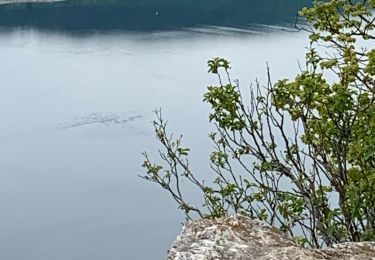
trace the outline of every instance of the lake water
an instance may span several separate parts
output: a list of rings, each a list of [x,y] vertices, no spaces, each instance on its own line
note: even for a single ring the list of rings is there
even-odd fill
[[[216,84],[216,78],[207,73],[206,60],[218,56],[231,60],[233,77],[239,79],[242,86],[248,86],[258,78],[265,83],[266,61],[271,66],[272,79],[289,78],[298,73],[298,60],[302,60],[308,41],[305,33],[285,32],[280,27],[257,25],[245,30],[226,27],[204,26],[186,29],[146,32],[104,31],[81,34],[77,33],[21,28],[12,29],[6,28],[0,32],[0,210],[0,259],[57,260],[88,259],[92,260],[143,259],[165,259],[167,250],[179,232],[184,219],[171,198],[157,186],[140,179],[137,175],[143,173],[141,151],[148,151],[157,160],[157,145],[151,122],[154,117],[152,110],[161,107],[172,131],[184,135],[184,141],[192,150],[191,162],[193,169],[204,177],[209,171],[208,159],[211,146],[207,137],[211,127],[208,122],[209,107],[201,101],[207,85]],[[194,199],[200,196],[188,190],[187,195]]]

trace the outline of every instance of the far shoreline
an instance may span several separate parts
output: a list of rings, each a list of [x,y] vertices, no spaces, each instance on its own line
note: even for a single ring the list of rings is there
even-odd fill
[[[27,3],[40,3],[57,2],[61,2],[66,0],[0,0],[0,5],[9,4],[19,4],[24,3],[22,4]]]

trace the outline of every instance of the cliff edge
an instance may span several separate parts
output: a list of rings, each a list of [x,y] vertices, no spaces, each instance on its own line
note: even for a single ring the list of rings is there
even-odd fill
[[[251,219],[243,216],[236,215],[212,220],[206,219],[186,223],[184,227],[182,233],[178,236],[169,252],[168,257],[169,260],[179,260],[228,259],[265,260],[276,259],[281,260],[285,259],[297,260],[295,259],[312,260],[318,259],[331,260],[341,260],[345,259],[356,260],[368,260],[375,259],[375,242],[348,243],[338,244],[331,248],[323,250],[314,250],[301,247],[291,240],[281,231],[258,220]]]

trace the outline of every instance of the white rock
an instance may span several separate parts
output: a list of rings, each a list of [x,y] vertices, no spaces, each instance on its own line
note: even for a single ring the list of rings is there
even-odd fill
[[[187,223],[169,251],[168,260],[202,260],[229,259],[238,260],[242,259],[247,260],[269,260],[273,259],[278,260],[295,260],[299,259],[306,260],[340,260],[344,259],[357,260],[375,260],[375,242],[351,243],[347,243],[336,245],[332,248],[324,250],[311,250],[300,247],[291,240],[286,237],[286,235],[277,229],[266,224],[258,220],[254,220],[243,216],[236,215],[236,216],[225,217],[213,220],[205,219]]]

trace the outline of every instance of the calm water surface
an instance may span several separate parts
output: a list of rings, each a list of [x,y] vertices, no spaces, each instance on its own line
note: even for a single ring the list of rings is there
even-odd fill
[[[59,33],[29,29],[3,30],[0,34],[0,210],[0,259],[45,260],[95,259],[99,260],[136,259],[165,259],[167,249],[180,231],[183,218],[171,198],[157,187],[138,178],[136,174],[143,174],[141,151],[148,150],[155,159],[157,146],[152,130],[153,109],[161,107],[172,131],[183,134],[186,142],[192,149],[192,168],[203,177],[208,173],[208,158],[211,147],[207,137],[211,128],[207,120],[209,107],[201,102],[207,85],[216,83],[216,79],[207,73],[206,61],[216,55],[232,60],[233,77],[239,78],[242,86],[248,86],[257,78],[265,82],[266,62],[270,63],[273,79],[292,77],[298,70],[298,59],[302,60],[307,40],[304,34],[286,32],[276,27],[257,26],[252,30],[240,30],[218,27],[202,27],[195,29],[161,32],[136,33],[116,32],[83,34]],[[199,195],[187,190],[187,195],[194,199]]]

